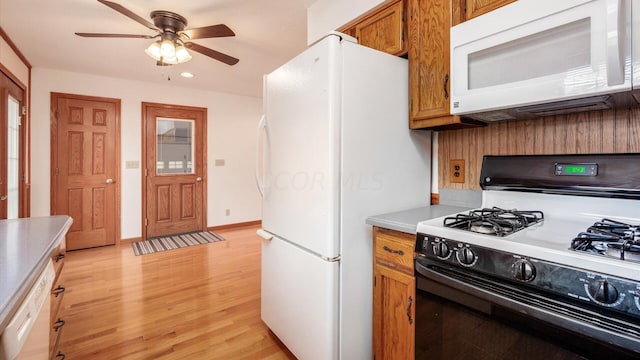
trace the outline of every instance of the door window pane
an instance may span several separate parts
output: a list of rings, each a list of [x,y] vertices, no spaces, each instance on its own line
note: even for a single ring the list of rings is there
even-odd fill
[[[182,174],[186,173],[190,174],[194,174],[194,153],[195,149],[194,132],[194,121],[190,120],[161,118],[156,118],[157,151],[156,170],[156,174]]]
[[[18,218],[19,214],[19,141],[20,109],[19,101],[9,96],[8,103],[8,115],[7,164],[7,219],[13,219]]]

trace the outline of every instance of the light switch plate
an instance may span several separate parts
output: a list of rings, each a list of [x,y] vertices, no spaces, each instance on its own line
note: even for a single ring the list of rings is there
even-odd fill
[[[125,168],[128,169],[135,169],[139,168],[139,161],[126,161],[125,164]]]
[[[223,159],[216,159],[215,162],[215,166],[225,166],[225,160]]]

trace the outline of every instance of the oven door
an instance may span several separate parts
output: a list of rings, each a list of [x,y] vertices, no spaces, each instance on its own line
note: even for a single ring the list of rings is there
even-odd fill
[[[640,355],[640,326],[631,319],[625,320],[587,309],[583,306],[484,276],[478,277],[454,266],[440,264],[430,259],[418,257],[415,262],[417,291],[416,298],[416,359],[586,359],[614,358],[619,359],[637,359]]]

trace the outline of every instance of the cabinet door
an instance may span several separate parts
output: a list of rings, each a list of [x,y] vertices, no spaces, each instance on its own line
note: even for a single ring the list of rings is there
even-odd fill
[[[449,69],[450,49],[449,32],[451,25],[451,1],[445,0],[410,0],[410,11],[409,32],[410,36],[409,53],[410,120],[410,127],[415,128],[448,124],[455,120],[450,114],[449,91]],[[434,119],[428,123],[418,121]]]
[[[496,9],[507,4],[514,2],[516,0],[465,0],[466,17],[465,15],[466,20],[468,20],[486,13]]]
[[[395,55],[400,55],[406,52],[404,44],[404,15],[404,5],[403,1],[398,1],[390,6],[383,9],[355,25],[355,36],[358,40],[359,44]]]
[[[373,332],[374,356],[375,360],[415,359],[415,336],[414,331],[415,303],[415,277],[411,275],[379,265],[374,265],[373,315]]]

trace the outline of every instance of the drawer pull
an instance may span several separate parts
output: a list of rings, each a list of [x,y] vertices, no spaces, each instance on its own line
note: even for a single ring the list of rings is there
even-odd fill
[[[59,351],[56,355],[55,358],[56,359],[60,360],[64,360],[66,357],[67,356],[63,353]]]
[[[58,262],[63,259],[64,259],[65,255],[64,253],[60,253],[55,257],[55,261]]]
[[[61,294],[65,292],[66,288],[60,285],[51,292],[57,297]]]
[[[383,249],[388,252],[397,254],[401,256],[404,255],[404,251],[402,250],[396,250],[392,249],[385,245],[384,247],[383,245]]]
[[[57,332],[59,330],[65,325],[65,321],[61,319],[59,319],[54,323],[53,328],[53,330]]]
[[[408,319],[409,324],[411,324],[413,323],[413,319],[411,315],[411,308],[413,300],[411,296],[409,296],[408,301],[408,305],[406,310],[406,314]]]

